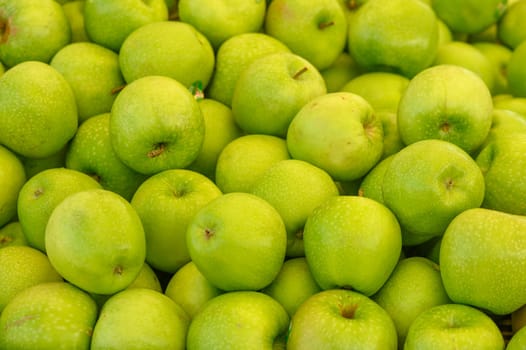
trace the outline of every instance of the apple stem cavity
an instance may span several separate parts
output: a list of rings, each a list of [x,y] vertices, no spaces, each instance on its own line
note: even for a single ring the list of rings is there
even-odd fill
[[[118,265],[114,267],[113,272],[116,275],[122,275],[123,271],[123,267],[120,265]]]
[[[445,122],[441,125],[440,130],[444,133],[448,134],[451,128],[451,125],[447,122]]]
[[[149,158],[153,158],[157,157],[163,153],[166,147],[165,143],[161,142],[161,143],[156,144],[153,149],[148,152],[147,155]]]
[[[2,236],[1,238],[0,236],[0,246],[11,243],[14,240],[10,237],[6,236]]]
[[[347,319],[354,319],[356,311],[358,307],[358,305],[356,304],[348,304],[344,305],[340,305],[340,312],[343,317]]]
[[[328,22],[322,22],[318,24],[318,28],[321,30],[323,30],[334,25],[335,24],[334,21],[330,21]]]
[[[204,230],[205,238],[208,240],[212,237],[214,236],[214,231],[211,229],[207,228]]]
[[[11,21],[9,18],[7,19],[0,17],[0,44],[4,44],[8,41],[10,33],[11,33]]]
[[[44,192],[45,191],[41,188],[39,188],[34,191],[33,196],[35,199],[39,198]]]
[[[297,80],[301,75],[308,71],[308,68],[305,66],[303,67],[293,75],[293,79]]]

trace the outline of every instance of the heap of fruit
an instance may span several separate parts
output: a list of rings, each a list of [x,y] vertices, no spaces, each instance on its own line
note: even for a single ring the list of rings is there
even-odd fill
[[[0,0],[0,350],[63,349],[461,349],[526,349],[526,25],[526,0],[8,0]],[[502,330],[503,321],[511,325],[509,333]]]

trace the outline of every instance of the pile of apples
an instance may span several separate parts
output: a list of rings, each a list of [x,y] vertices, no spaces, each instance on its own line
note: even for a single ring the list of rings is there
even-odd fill
[[[0,0],[0,350],[63,349],[316,349],[526,349],[526,22],[526,0]]]

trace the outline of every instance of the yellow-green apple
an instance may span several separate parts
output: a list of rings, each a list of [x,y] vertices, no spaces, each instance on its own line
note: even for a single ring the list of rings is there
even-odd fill
[[[22,229],[21,225],[19,221],[13,221],[0,227],[0,249],[10,246],[27,246],[28,244],[27,240]]]
[[[492,91],[492,95],[496,95],[506,93],[509,91],[508,87],[507,68],[512,52],[512,50],[502,44],[495,42],[477,42],[470,44],[477,49],[489,60],[493,67],[494,77],[494,82]]]
[[[27,179],[29,179],[38,173],[45,170],[53,168],[58,168],[65,167],[66,152],[69,147],[69,143],[68,143],[57,152],[49,156],[41,158],[30,158],[18,155],[23,164],[26,174]]]
[[[502,15],[497,24],[497,33],[499,41],[512,49],[516,48],[518,45],[526,39],[526,29],[524,28],[523,21],[526,14],[526,1],[521,0],[513,1],[509,0],[509,6]]]
[[[511,110],[494,108],[493,113],[492,124],[487,137],[484,142],[477,151],[472,154],[472,157],[476,158],[481,150],[483,149],[494,140],[498,138],[503,138],[510,137],[516,133],[526,133],[526,119],[520,114]]]
[[[23,164],[17,155],[7,148],[0,145],[0,187],[2,190],[0,193],[0,228],[16,218],[17,214],[17,204],[19,192],[26,182],[27,178]]]
[[[360,182],[358,191],[358,195],[361,196],[372,199],[384,205],[383,190],[383,179],[386,171],[396,154],[392,155],[387,157],[376,164],[363,178]]]
[[[380,110],[376,112],[377,117],[381,120],[383,135],[383,150],[381,160],[385,159],[387,157],[396,153],[406,146],[405,145],[402,140],[398,128],[398,117],[396,111]]]
[[[525,348],[526,346],[526,327],[523,327],[515,333],[513,335],[507,344],[506,349],[507,350],[520,350]]]
[[[505,109],[513,111],[521,115],[526,119],[526,97],[515,97],[511,95],[507,94],[500,94],[493,97],[494,104],[494,108],[499,109]]]
[[[326,84],[327,92],[335,92],[340,91],[343,86],[352,79],[358,76],[362,73],[362,70],[357,64],[350,54],[344,51],[338,57],[330,66],[324,69],[320,70],[320,74],[321,74]]]
[[[89,42],[90,40],[86,32],[84,22],[84,8],[85,0],[77,0],[73,1],[69,1],[62,4],[62,8],[67,19],[70,28],[71,34],[71,42]]]
[[[513,96],[525,98],[526,96],[526,69],[524,63],[526,59],[526,40],[524,42],[518,45],[513,51],[510,57],[507,68],[507,75],[509,91]]]

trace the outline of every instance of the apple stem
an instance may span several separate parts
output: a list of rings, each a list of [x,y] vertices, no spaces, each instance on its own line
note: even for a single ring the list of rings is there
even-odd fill
[[[358,2],[355,0],[350,0],[348,1],[347,2],[347,6],[349,10],[354,10],[358,8],[359,6]]]
[[[150,150],[147,154],[148,157],[150,158],[154,158],[158,156],[164,152],[165,148],[166,147],[164,143],[160,143],[156,145],[155,145],[154,149]]]
[[[323,22],[319,23],[318,27],[321,31],[322,30],[329,27],[334,25],[335,24],[334,21],[331,21],[327,22]]]
[[[349,305],[341,305],[340,308],[341,315],[345,318],[349,319],[353,319],[355,315],[356,309],[357,311],[358,305],[356,304],[353,304]]]
[[[118,93],[122,90],[123,90],[126,85],[127,84],[124,84],[113,88],[111,91],[111,95],[117,94]]]
[[[297,79],[304,73],[309,69],[306,66],[302,68],[293,75],[293,79]]]

